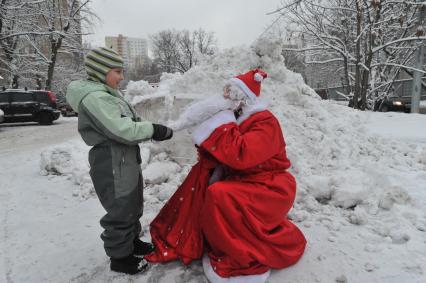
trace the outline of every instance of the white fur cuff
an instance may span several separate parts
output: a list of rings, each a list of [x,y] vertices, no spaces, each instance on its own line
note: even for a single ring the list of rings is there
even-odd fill
[[[252,275],[245,275],[229,277],[225,278],[221,277],[215,272],[213,267],[211,265],[209,257],[205,253],[202,259],[202,260],[202,263],[204,271],[204,272],[209,282],[214,283],[265,283],[268,278],[270,275],[270,270],[262,274]]]
[[[233,111],[229,110],[223,110],[213,116],[202,123],[196,127],[192,134],[193,142],[197,145],[201,145],[211,134],[215,129],[224,124],[230,123],[232,122],[236,123],[236,120]]]

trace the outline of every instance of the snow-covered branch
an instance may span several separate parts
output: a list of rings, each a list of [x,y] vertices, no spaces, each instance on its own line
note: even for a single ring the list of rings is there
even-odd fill
[[[44,36],[49,35],[53,33],[60,35],[58,36],[62,36],[62,34],[61,33],[57,31],[45,32],[38,32],[28,31],[24,31],[22,32],[18,32],[10,34],[0,37],[0,41],[6,40],[6,39],[14,37],[25,36],[31,35],[36,36]]]
[[[270,15],[274,14],[279,13],[284,10],[291,8],[291,7],[299,5],[303,0],[293,0],[291,3],[287,4],[284,6],[280,8],[275,10],[275,11],[267,13],[266,15]]]
[[[303,39],[298,48],[291,46],[286,46],[282,49],[287,52],[299,52],[305,55],[305,63],[310,65],[310,69],[318,67],[319,71],[312,71],[313,76],[328,74],[328,79],[339,80],[345,85],[353,86],[354,95],[361,98],[361,107],[365,107],[368,96],[372,94],[371,89],[388,81],[397,78],[402,69],[408,72],[413,69],[410,65],[417,41],[425,40],[426,36],[415,37],[417,17],[417,13],[420,4],[413,1],[378,1],[356,0],[332,0],[322,1],[308,0],[300,1],[284,0],[281,7],[275,10],[272,14],[279,13],[284,20],[283,25],[292,30],[297,30],[297,35],[302,35]],[[315,81],[315,76],[311,80]],[[313,83],[316,87],[318,83]]]
[[[322,61],[306,61],[307,64],[328,64],[334,62],[340,62],[344,60],[341,58],[333,58],[335,59],[331,59]]]
[[[388,42],[380,46],[373,48],[372,52],[375,53],[380,50],[388,46],[403,42],[411,41],[426,40],[426,36],[421,36],[419,37],[413,37],[403,38],[396,40]]]
[[[376,67],[381,65],[384,66],[393,66],[402,68],[418,72],[426,74],[426,71],[422,70],[412,67],[405,65],[400,64],[386,63],[380,63],[376,64],[373,64],[372,67]]]
[[[33,80],[35,74],[46,80],[46,88],[50,89],[55,72],[55,65],[60,64],[76,64],[73,62],[81,61],[81,54],[83,50],[81,37],[84,33],[82,25],[91,24],[91,20],[95,15],[88,5],[91,0],[66,0],[62,1],[54,0],[35,0],[29,1],[1,0],[0,5],[0,59],[4,68],[8,70],[6,80],[16,87],[21,79],[25,81]],[[69,71],[73,70],[70,66]]]
[[[7,5],[6,4],[4,8],[8,10],[21,10],[27,6],[28,7],[30,7],[36,4],[38,4],[48,1],[46,0],[36,0],[34,1],[28,1],[24,2],[19,5],[13,6]]]

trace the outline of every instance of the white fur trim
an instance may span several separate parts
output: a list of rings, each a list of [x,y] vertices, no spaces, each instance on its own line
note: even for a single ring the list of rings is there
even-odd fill
[[[236,120],[233,111],[229,110],[224,110],[219,112],[210,118],[206,120],[197,126],[193,132],[192,135],[193,142],[198,145],[199,145],[207,139],[215,129],[224,124],[232,122],[236,122]]]
[[[195,101],[188,105],[179,116],[177,120],[168,122],[168,126],[174,130],[172,131],[177,131],[198,125],[205,121],[216,114],[222,110],[230,109],[229,110],[235,109],[238,104],[238,101],[234,101],[229,99],[225,99],[222,95],[212,95],[212,96],[205,98],[201,100]],[[241,96],[245,98],[247,97],[236,85],[231,86],[241,92]]]
[[[255,73],[254,76],[254,80],[258,82],[262,82],[263,80],[263,76],[259,73]]]
[[[268,106],[268,104],[266,100],[257,99],[256,102],[256,104],[244,106],[242,109],[242,114],[238,117],[237,122],[238,125],[242,124],[241,123],[252,115],[258,112],[260,112],[266,110]]]
[[[243,92],[252,100],[256,100],[258,98],[248,87],[243,81],[237,78],[231,78],[230,81],[231,81],[237,85],[239,87],[240,87]]]
[[[262,274],[254,275],[248,275],[228,277],[227,278],[221,277],[214,271],[211,265],[209,257],[208,257],[206,253],[203,257],[202,262],[204,271],[207,278],[211,283],[264,283],[270,275],[270,270]]]

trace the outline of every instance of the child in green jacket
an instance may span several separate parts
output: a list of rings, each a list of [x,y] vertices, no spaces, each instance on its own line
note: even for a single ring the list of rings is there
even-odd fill
[[[92,147],[89,153],[90,174],[95,190],[100,201],[107,213],[99,222],[105,230],[101,235],[106,253],[111,259],[111,270],[131,274],[135,274],[144,270],[144,266],[139,257],[152,252],[154,248],[152,244],[141,241],[139,237],[141,230],[140,218],[143,212],[143,182],[140,164],[141,160],[138,144],[145,140],[152,139],[158,141],[166,140],[172,138],[173,131],[165,126],[141,120],[136,114],[134,109],[121,95],[118,90],[118,85],[123,79],[123,60],[115,50],[104,48],[97,48],[90,51],[85,57],[85,66],[88,76],[87,80],[71,82],[67,90],[66,100],[78,114],[78,130],[85,143]]]

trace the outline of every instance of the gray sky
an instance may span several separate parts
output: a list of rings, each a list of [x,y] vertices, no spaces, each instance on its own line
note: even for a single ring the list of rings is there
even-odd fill
[[[94,34],[86,39],[96,45],[103,45],[105,35],[115,36],[121,33],[125,36],[146,38],[150,35],[165,29],[173,29],[180,30],[185,29],[194,30],[201,27],[207,31],[213,31],[218,41],[219,48],[226,48],[244,44],[248,45],[254,41],[273,20],[274,16],[267,16],[266,13],[273,11],[279,6],[281,0],[163,0],[93,0],[92,8],[102,21],[93,30]]]

